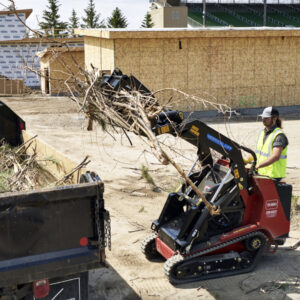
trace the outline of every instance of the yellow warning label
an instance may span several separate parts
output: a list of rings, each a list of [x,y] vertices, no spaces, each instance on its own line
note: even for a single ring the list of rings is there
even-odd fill
[[[169,125],[165,125],[165,126],[158,128],[158,133],[161,134],[167,133],[171,131],[170,130]]]
[[[238,186],[240,190],[243,190],[244,187],[243,186],[241,183],[238,183]]]
[[[198,127],[193,125],[190,130],[191,133],[197,136],[199,136],[200,135],[199,130],[199,128]]]
[[[240,177],[239,174],[239,173],[238,169],[235,169],[234,172],[234,176],[236,179]]]

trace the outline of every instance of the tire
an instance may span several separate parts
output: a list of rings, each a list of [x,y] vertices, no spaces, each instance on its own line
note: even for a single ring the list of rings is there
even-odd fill
[[[144,238],[143,242],[142,240],[141,247],[142,252],[148,260],[153,260],[158,259],[163,257],[158,253],[155,242],[157,235],[153,233]]]

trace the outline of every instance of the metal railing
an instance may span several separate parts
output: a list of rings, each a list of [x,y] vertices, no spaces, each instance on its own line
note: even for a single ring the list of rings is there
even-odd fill
[[[298,8],[294,6],[288,5],[287,3],[287,7],[288,7],[296,11],[296,12],[300,12],[300,8]]]
[[[219,24],[220,25],[227,26],[231,25],[230,24],[223,20],[210,13],[206,11],[206,17],[207,17],[212,20]],[[194,12],[203,14],[203,10],[201,9],[197,9],[199,10],[194,10]],[[203,26],[203,24],[200,25]]]
[[[208,17],[221,25],[225,26],[229,26],[230,24],[223,20],[210,13],[209,14],[206,10],[206,16],[208,16]]]
[[[188,26],[189,25],[192,27],[202,27],[203,25],[202,23],[198,22],[192,18],[190,17],[187,18],[188,22]]]
[[[229,26],[230,24],[214,15],[206,11],[206,17],[207,17],[211,19],[221,25],[225,26]],[[201,12],[203,15],[203,11],[201,9],[197,12]]]
[[[225,12],[226,12],[232,16],[243,22],[244,22],[249,25],[254,26],[258,26],[258,24],[250,20],[245,17],[244,17],[229,9],[220,4],[216,4],[216,6],[223,10]]]
[[[242,7],[250,12],[252,12],[252,13],[262,17],[264,16],[264,13],[262,12],[257,11],[257,10],[250,7],[244,4],[240,4]],[[285,24],[270,17],[267,17],[267,21],[268,21],[276,25],[281,27],[285,27]]]
[[[300,19],[297,18],[293,16],[289,15],[289,14],[275,8],[270,6],[268,6],[268,10],[269,8],[270,10],[275,12],[280,15],[290,20],[300,23]]]
[[[230,24],[223,20],[210,13],[206,11],[206,17],[210,18],[211,19],[221,25],[225,26],[229,26]],[[198,9],[197,11],[195,10],[194,12],[203,14],[203,10],[202,9]]]

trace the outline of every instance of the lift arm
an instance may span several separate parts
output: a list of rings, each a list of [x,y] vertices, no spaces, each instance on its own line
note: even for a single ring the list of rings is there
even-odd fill
[[[182,138],[197,147],[197,153],[202,165],[213,165],[213,161],[210,149],[212,149],[220,153],[225,158],[229,159],[231,168],[233,172],[235,180],[240,190],[244,190],[250,186],[241,150],[243,150],[249,153],[253,156],[252,170],[254,170],[256,163],[256,155],[252,150],[237,143],[208,126],[204,123],[197,119],[191,120],[185,120],[182,112],[169,110],[166,109],[158,115],[156,119],[151,120],[152,131],[157,135],[168,133]],[[137,78],[132,75],[128,76],[123,74],[119,69],[115,69],[111,75],[103,75],[100,87],[108,92],[109,97],[114,95],[113,92],[118,90],[121,88],[130,91],[138,91],[145,95],[152,95],[151,91],[146,88]]]
[[[197,147],[197,154],[202,165],[213,165],[213,161],[210,148],[221,154],[225,158],[230,159],[230,167],[232,168],[235,180],[240,190],[248,188],[249,186],[248,178],[241,150],[243,150],[251,154],[254,158],[253,167],[254,168],[256,164],[256,157],[255,152],[248,148],[238,144],[207,125],[198,119],[192,120],[185,120],[182,112],[176,111],[166,111],[159,114],[157,121],[153,125],[153,130],[157,136],[158,135],[168,133],[183,139]]]

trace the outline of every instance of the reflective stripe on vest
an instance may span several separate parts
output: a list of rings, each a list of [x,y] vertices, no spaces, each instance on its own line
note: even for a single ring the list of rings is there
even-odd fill
[[[273,153],[273,143],[275,139],[278,134],[284,134],[282,130],[279,128],[275,128],[273,132],[266,138],[265,143],[263,143],[264,135],[264,130],[262,130],[258,136],[256,150],[257,158],[257,162],[258,164],[262,162],[272,155]],[[280,178],[285,177],[286,162],[287,156],[287,148],[286,146],[283,150],[279,160],[269,166],[262,168],[259,169],[259,174],[269,176],[275,178]]]

